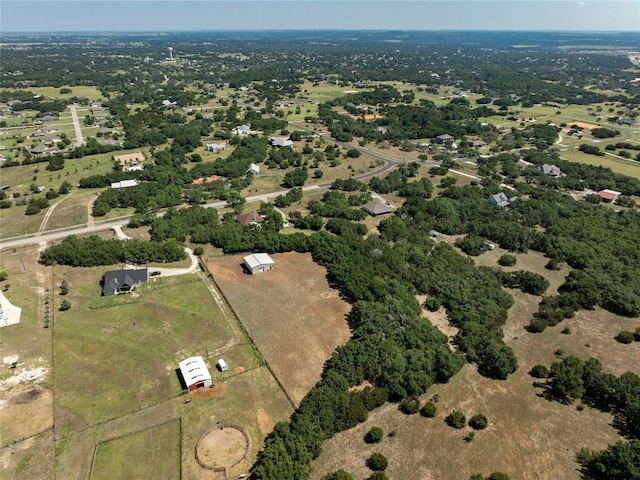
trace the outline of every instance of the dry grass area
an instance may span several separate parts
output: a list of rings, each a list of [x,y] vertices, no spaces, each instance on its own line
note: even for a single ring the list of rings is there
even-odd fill
[[[351,335],[345,318],[350,308],[340,297],[338,292],[328,285],[325,269],[314,263],[308,254],[286,253],[272,255],[276,265],[272,271],[253,276],[242,273],[242,256],[233,256],[211,259],[208,265],[222,291],[248,332],[253,333],[253,340],[295,403],[299,403],[310,388],[319,380],[324,364],[336,347],[345,343]]]
[[[314,462],[312,479],[318,479],[327,473],[343,468],[359,479],[371,474],[365,465],[366,458],[374,451],[382,452],[389,460],[389,478],[464,479],[479,471],[485,475],[498,469],[517,479],[579,479],[580,475],[574,454],[581,448],[602,449],[621,438],[613,424],[612,415],[589,408],[579,412],[574,405],[565,405],[547,400],[528,372],[534,364],[549,365],[558,359],[556,350],[586,358],[593,356],[602,361],[605,370],[617,375],[630,370],[640,374],[640,344],[620,345],[613,338],[621,330],[634,330],[639,319],[623,318],[602,310],[580,311],[572,318],[539,334],[528,333],[525,329],[541,298],[511,290],[516,302],[504,328],[506,342],[514,349],[519,361],[519,369],[505,381],[491,380],[478,375],[475,365],[467,364],[447,385],[435,385],[420,401],[425,401],[435,394],[439,394],[438,413],[434,419],[402,415],[394,404],[387,404],[371,414],[368,421],[325,442],[322,455]],[[527,254],[517,254],[517,265],[505,269],[524,269],[545,275],[551,283],[548,293],[554,293],[563,281],[569,269],[554,272],[543,269],[547,259],[534,251]],[[471,429],[455,430],[446,425],[444,418],[452,409],[460,409],[468,418],[477,413],[483,413],[489,420],[489,428],[477,433],[472,443],[463,440]],[[381,444],[370,446],[363,442],[363,435],[374,425],[382,427],[385,433],[396,432],[394,437],[386,436]],[[449,337],[455,333],[442,311],[422,313]],[[496,261],[504,252],[497,248],[473,259],[479,265],[497,266]],[[571,334],[561,334],[563,327],[570,327]]]

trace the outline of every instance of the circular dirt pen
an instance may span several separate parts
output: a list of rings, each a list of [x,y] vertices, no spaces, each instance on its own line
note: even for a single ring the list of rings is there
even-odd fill
[[[249,441],[247,436],[243,430],[235,426],[224,426],[206,432],[200,439],[196,447],[196,458],[201,465],[206,468],[211,469],[231,468],[240,462],[244,459],[249,447]]]

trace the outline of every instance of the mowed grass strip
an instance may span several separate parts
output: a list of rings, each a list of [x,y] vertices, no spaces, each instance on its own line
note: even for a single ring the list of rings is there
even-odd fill
[[[151,288],[144,294],[143,302],[91,310],[89,305],[105,268],[75,269],[67,267],[56,267],[56,282],[60,283],[64,277],[69,285],[70,292],[67,297],[73,305],[69,311],[56,313],[55,327],[55,405],[74,412],[90,425],[120,416],[180,394],[181,387],[175,372],[178,362],[192,355],[202,355],[224,345],[235,333],[226,322],[203,282],[193,282],[161,288]],[[247,367],[252,366],[250,356],[245,354]]]
[[[610,155],[601,156],[591,155],[575,150],[568,150],[561,153],[561,158],[574,162],[584,163],[590,165],[608,167],[614,172],[636,178],[640,178],[640,162],[635,162],[631,160],[623,160]]]
[[[180,420],[176,419],[161,425],[147,429],[131,435],[100,443],[97,452],[91,480],[122,478],[157,480],[165,479],[169,480],[180,478]]]

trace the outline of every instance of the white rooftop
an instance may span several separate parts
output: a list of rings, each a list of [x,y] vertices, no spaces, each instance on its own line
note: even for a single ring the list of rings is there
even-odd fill
[[[202,356],[197,356],[195,357],[190,357],[179,363],[179,368],[187,386],[190,386],[196,383],[212,379]]]
[[[254,268],[263,265],[272,265],[276,263],[274,262],[268,254],[264,253],[255,253],[257,254],[252,254],[244,257],[244,261],[246,265],[250,268]]]

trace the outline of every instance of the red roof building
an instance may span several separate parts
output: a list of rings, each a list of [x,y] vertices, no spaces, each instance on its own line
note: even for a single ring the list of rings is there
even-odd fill
[[[221,180],[222,178],[216,175],[213,175],[207,178],[199,178],[192,181],[193,186],[194,185],[200,185],[213,183],[213,182]]]
[[[597,195],[601,197],[603,201],[608,202],[615,202],[617,199],[621,194],[621,192],[619,192],[607,189],[604,189],[598,192],[597,191]]]

